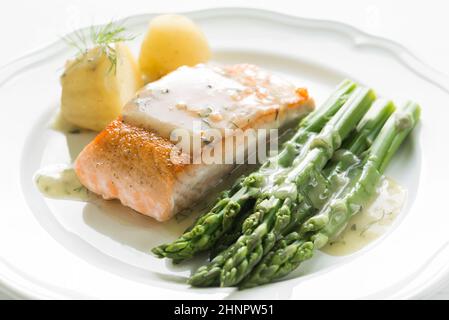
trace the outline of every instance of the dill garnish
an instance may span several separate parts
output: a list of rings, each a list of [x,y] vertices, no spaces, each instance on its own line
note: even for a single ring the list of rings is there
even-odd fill
[[[126,29],[122,24],[118,24],[112,21],[102,26],[91,26],[88,31],[86,30],[78,30],[63,38],[67,44],[77,49],[76,57],[79,62],[89,49],[96,47],[100,48],[101,52],[106,55],[111,65],[108,72],[112,71],[116,72],[117,58],[116,48],[113,45],[119,42],[129,41],[135,39],[134,35],[126,34]]]

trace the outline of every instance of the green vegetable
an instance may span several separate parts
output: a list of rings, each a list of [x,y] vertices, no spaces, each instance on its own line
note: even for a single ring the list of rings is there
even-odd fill
[[[210,264],[202,267],[191,277],[189,282],[195,286],[200,286],[216,284],[219,276],[220,286],[232,286],[240,282],[272,247],[285,229],[294,221],[298,221],[303,216],[303,212],[309,212],[308,202],[306,208],[300,205],[305,202],[305,194],[297,193],[301,186],[320,185],[326,182],[320,183],[316,179],[324,180],[321,171],[333,154],[340,146],[342,141],[357,125],[371,105],[375,98],[374,91],[364,88],[357,88],[339,111],[329,120],[320,133],[312,138],[304,156],[296,157],[291,164],[292,168],[284,179],[274,184],[270,184],[268,188],[264,187],[252,214],[244,222],[242,228],[243,235],[231,246],[213,259]],[[310,204],[314,205],[313,199]]]
[[[292,232],[276,243],[274,250],[268,253],[240,286],[246,288],[267,283],[285,276],[298,267],[300,263],[312,257],[314,250],[322,247],[332,238],[342,231],[350,218],[361,210],[376,192],[376,188],[385,169],[394,153],[419,120],[420,114],[420,108],[416,103],[408,102],[390,117],[378,135],[365,157],[361,165],[354,167],[348,172],[349,182],[338,196],[331,198],[319,213],[308,220]],[[351,146],[355,148],[359,144],[355,142]]]

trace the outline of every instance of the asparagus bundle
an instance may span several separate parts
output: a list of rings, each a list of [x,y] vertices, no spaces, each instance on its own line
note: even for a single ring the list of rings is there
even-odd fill
[[[304,155],[314,137],[348,100],[351,95],[356,88],[356,84],[349,80],[344,80],[337,88],[320,109],[310,114],[301,121],[297,132],[285,145],[283,149],[278,155],[271,158],[256,172],[242,179],[220,198],[210,211],[203,215],[179,238],[170,244],[165,244],[155,248],[151,251],[161,258],[165,257],[174,259],[178,261],[192,257],[197,253],[211,248],[226,232],[234,227],[242,208],[246,206],[249,201],[259,198],[263,187],[267,188],[275,184],[279,177],[291,170],[291,166],[295,159]]]
[[[200,268],[190,279],[191,284],[197,286],[206,286],[219,284],[223,286],[231,286],[240,282],[272,247],[288,226],[301,221],[314,205],[314,201],[306,201],[307,192],[297,192],[302,186],[317,185],[324,186],[320,193],[325,193],[328,188],[326,181],[321,172],[326,163],[340,146],[342,141],[358,124],[371,105],[375,97],[371,89],[364,88],[357,88],[354,93],[337,113],[332,117],[319,134],[312,139],[304,156],[295,158],[285,178],[273,185],[264,188],[252,214],[244,222],[242,228],[243,235],[232,245],[218,255],[207,265]]]
[[[320,248],[326,244],[330,238],[335,237],[345,226],[350,218],[359,212],[375,193],[378,184],[383,173],[391,158],[405,138],[415,126],[420,117],[420,108],[416,103],[408,102],[388,120],[375,140],[368,153],[364,158],[361,166],[353,167],[348,174],[348,184],[343,188],[342,192],[330,200],[318,214],[312,217],[292,232],[276,243],[274,250],[267,254],[248,277],[242,282],[241,287],[251,287],[267,283],[285,276],[298,267],[300,263],[312,257],[314,250]],[[351,146],[357,148],[358,141]]]
[[[319,179],[314,178],[316,183],[306,185],[301,192],[305,196],[299,205],[296,210],[301,213],[302,219],[292,220],[289,227],[282,231],[278,234],[272,233],[271,236],[275,236],[274,242],[279,234],[285,235],[290,230],[298,223],[307,217],[311,216],[315,208],[321,208],[327,198],[326,192],[332,194],[336,192],[338,187],[341,183],[338,181],[342,172],[344,172],[350,167],[358,163],[358,156],[368,148],[386,121],[396,108],[391,101],[379,100],[374,105],[370,111],[360,122],[353,135],[345,141],[345,145],[348,150],[339,150],[334,156],[334,160],[323,172],[324,176]],[[190,278],[190,283],[196,286],[207,286],[219,284],[218,277],[222,272],[220,266],[226,265],[223,256],[231,256],[232,249],[227,249],[209,265],[201,268]],[[246,261],[237,268],[235,272],[239,274],[235,278],[240,279],[245,275],[249,273],[254,265]],[[270,241],[266,241],[264,245],[264,252],[262,252],[262,257],[271,247]],[[315,204],[309,199],[314,197],[322,201]],[[250,259],[255,260],[258,255],[249,255]],[[238,238],[241,233],[234,237]],[[257,251],[259,254],[260,259],[260,251]],[[243,241],[242,237],[239,241]]]

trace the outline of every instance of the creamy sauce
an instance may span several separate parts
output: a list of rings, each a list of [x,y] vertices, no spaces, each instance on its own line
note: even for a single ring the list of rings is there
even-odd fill
[[[256,68],[246,66],[236,70],[232,69],[215,68],[210,66],[199,65],[195,67],[182,67],[155,82],[150,83],[129,103],[125,106],[122,113],[124,121],[134,125],[148,128],[156,131],[162,136],[168,138],[174,129],[184,129],[193,135],[193,128],[201,130],[216,129],[220,130],[241,128],[245,127],[263,114],[278,112],[278,117],[283,119],[287,104],[298,99],[294,86]],[[273,122],[274,127],[279,127],[279,123]]]
[[[340,235],[328,243],[325,247],[321,249],[325,253],[336,256],[344,256],[358,251],[379,237],[387,231],[401,210],[405,202],[407,193],[406,190],[390,178],[383,178],[378,190],[378,194],[374,200],[365,208],[359,213],[352,217],[347,226]]]
[[[35,182],[40,192],[47,197],[59,199],[66,199],[87,201],[91,197],[90,192],[82,185],[77,177],[73,168],[63,165],[57,165],[40,169],[35,175]]]

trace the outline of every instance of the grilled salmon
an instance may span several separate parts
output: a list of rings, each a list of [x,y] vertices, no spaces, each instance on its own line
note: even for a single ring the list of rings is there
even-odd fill
[[[119,199],[124,205],[160,221],[166,221],[181,210],[190,206],[201,198],[219,179],[233,168],[233,164],[206,163],[192,164],[193,150],[173,141],[171,136],[174,130],[183,129],[192,139],[210,129],[218,130],[226,135],[229,128],[242,130],[266,128],[277,128],[312,111],[315,104],[304,88],[299,88],[253,65],[245,64],[238,64],[229,66],[198,65],[194,67],[182,67],[160,79],[147,85],[124,107],[121,117],[110,124],[81,152],[75,162],[75,170],[82,184],[90,190],[106,199]],[[199,123],[200,130],[193,130],[195,123]],[[200,151],[207,146],[202,143]]]

